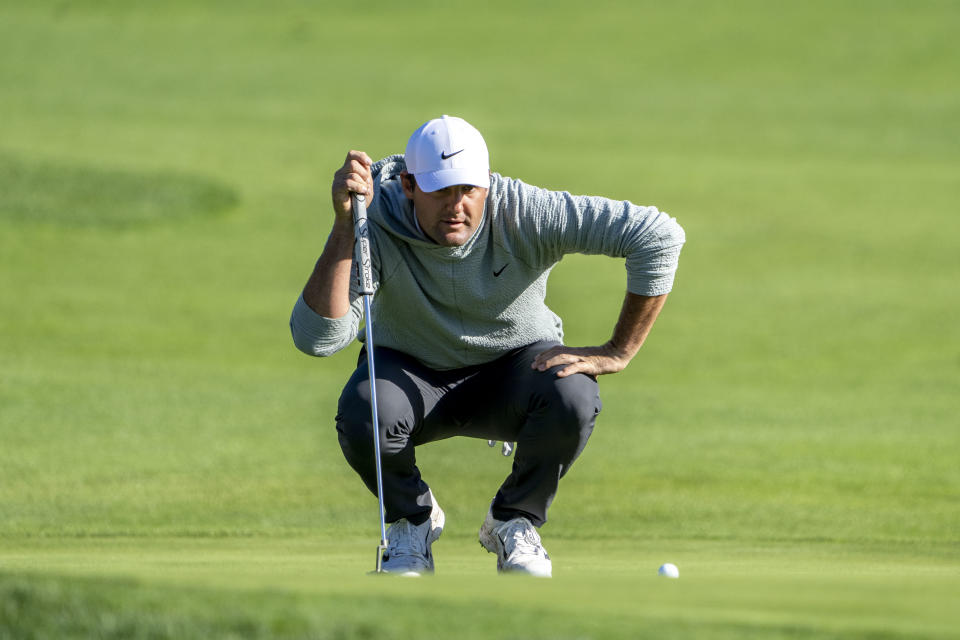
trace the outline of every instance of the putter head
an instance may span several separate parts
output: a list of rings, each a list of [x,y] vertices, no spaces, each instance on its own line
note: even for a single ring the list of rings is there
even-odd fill
[[[384,574],[382,567],[383,557],[384,552],[387,551],[388,541],[383,538],[377,548],[377,554],[376,559],[375,570],[370,574]]]

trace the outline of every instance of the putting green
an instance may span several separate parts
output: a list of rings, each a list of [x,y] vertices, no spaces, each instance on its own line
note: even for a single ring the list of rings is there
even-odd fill
[[[950,607],[957,569],[908,554],[893,562],[886,553],[850,553],[849,547],[828,545],[746,546],[730,543],[675,543],[624,548],[577,542],[551,545],[558,569],[552,581],[495,576],[491,570],[496,561],[464,537],[436,543],[440,572],[434,577],[407,579],[368,576],[357,557],[372,558],[369,542],[322,539],[184,539],[36,541],[5,550],[2,559],[13,574],[0,579],[0,592],[28,592],[37,606],[88,599],[101,603],[108,615],[129,616],[139,610],[150,612],[145,624],[179,624],[190,638],[215,624],[293,625],[322,636],[336,626],[344,637],[414,634],[428,612],[440,634],[444,628],[470,638],[501,632],[507,636],[525,624],[524,637],[631,637],[648,633],[668,637],[950,637],[960,621]],[[666,556],[682,567],[679,581],[656,577],[656,566]],[[38,576],[72,576],[54,583]],[[206,605],[197,611],[189,605],[194,599]]]

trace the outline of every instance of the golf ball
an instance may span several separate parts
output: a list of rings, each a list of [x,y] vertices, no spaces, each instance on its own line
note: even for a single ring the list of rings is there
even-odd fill
[[[676,565],[670,563],[666,563],[659,567],[658,571],[658,575],[663,577],[672,578],[679,578],[679,571]]]

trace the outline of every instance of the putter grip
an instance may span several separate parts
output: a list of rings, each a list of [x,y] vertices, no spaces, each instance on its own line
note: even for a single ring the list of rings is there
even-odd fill
[[[353,194],[352,199],[354,219],[355,239],[355,257],[358,268],[358,287],[360,295],[373,295],[374,292],[368,223],[365,196],[361,194]]]

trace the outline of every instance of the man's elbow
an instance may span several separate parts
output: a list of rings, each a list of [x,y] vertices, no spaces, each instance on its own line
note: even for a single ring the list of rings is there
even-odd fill
[[[305,354],[316,357],[327,357],[332,355],[342,349],[342,346],[323,342],[297,329],[293,323],[291,323],[291,333],[294,344],[298,350]]]

